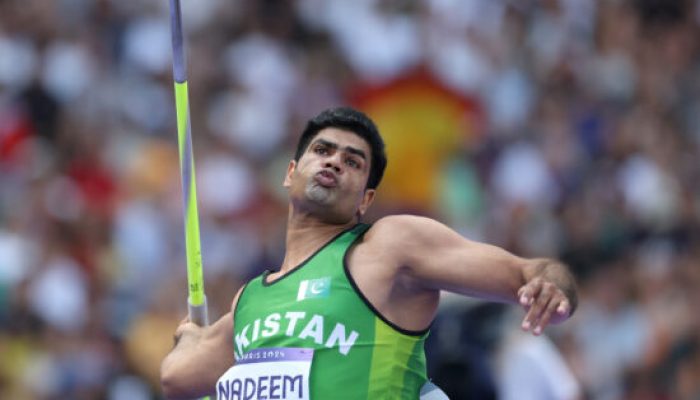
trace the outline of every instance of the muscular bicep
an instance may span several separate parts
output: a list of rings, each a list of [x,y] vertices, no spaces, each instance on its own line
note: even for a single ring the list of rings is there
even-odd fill
[[[400,273],[409,277],[427,289],[446,290],[487,299],[511,302],[515,301],[518,288],[524,283],[523,268],[527,261],[495,246],[468,240],[446,226],[432,219],[409,216],[399,216],[393,221],[389,220],[386,228],[394,231],[394,235],[389,236],[390,246],[400,268]]]

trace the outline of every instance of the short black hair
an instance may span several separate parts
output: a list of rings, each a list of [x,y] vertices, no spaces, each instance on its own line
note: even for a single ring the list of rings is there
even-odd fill
[[[349,131],[361,137],[368,143],[371,150],[371,154],[370,171],[366,188],[371,189],[376,189],[382,178],[387,164],[387,160],[385,152],[385,145],[374,122],[366,115],[359,111],[349,107],[336,107],[327,109],[308,121],[306,126],[298,142],[294,159],[298,161],[306,150],[312,139],[322,130],[326,128],[333,127]]]

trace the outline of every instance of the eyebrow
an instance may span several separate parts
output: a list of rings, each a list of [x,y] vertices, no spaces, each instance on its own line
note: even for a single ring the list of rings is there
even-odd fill
[[[350,146],[346,146],[343,150],[349,153],[356,155],[360,157],[364,160],[366,160],[366,155],[364,151]],[[316,144],[320,144],[327,147],[337,150],[339,147],[337,143],[331,142],[321,138],[315,140],[312,144],[312,146]]]

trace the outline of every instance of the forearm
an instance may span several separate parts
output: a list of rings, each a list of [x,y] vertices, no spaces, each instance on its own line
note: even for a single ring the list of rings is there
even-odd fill
[[[172,351],[166,356],[161,365],[161,384],[165,397],[169,399],[189,399],[198,397],[207,393],[202,393],[205,389],[200,387],[201,378],[197,372],[204,370],[203,360],[200,354],[205,353],[200,349],[202,337],[201,332],[187,332],[176,339],[176,344]]]
[[[176,344],[172,351],[166,356],[161,365],[161,385],[165,396],[169,399],[189,399],[202,397],[214,391],[217,379],[233,364],[232,326],[230,312],[214,324],[203,328],[197,326],[191,323],[187,323],[181,326],[176,333]]]
[[[523,275],[525,284],[537,279],[541,279],[545,282],[551,283],[564,293],[569,303],[570,309],[569,315],[573,314],[578,305],[578,299],[575,279],[566,265],[556,260],[543,258],[532,259],[523,270]]]

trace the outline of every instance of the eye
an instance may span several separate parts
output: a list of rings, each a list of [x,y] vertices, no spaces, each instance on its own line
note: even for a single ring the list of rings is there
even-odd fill
[[[325,146],[316,146],[313,151],[315,151],[313,152],[320,155],[324,155],[328,154],[328,151]]]
[[[361,165],[360,164],[356,159],[352,158],[347,158],[345,162],[346,162],[346,164],[353,168],[359,169]]]

